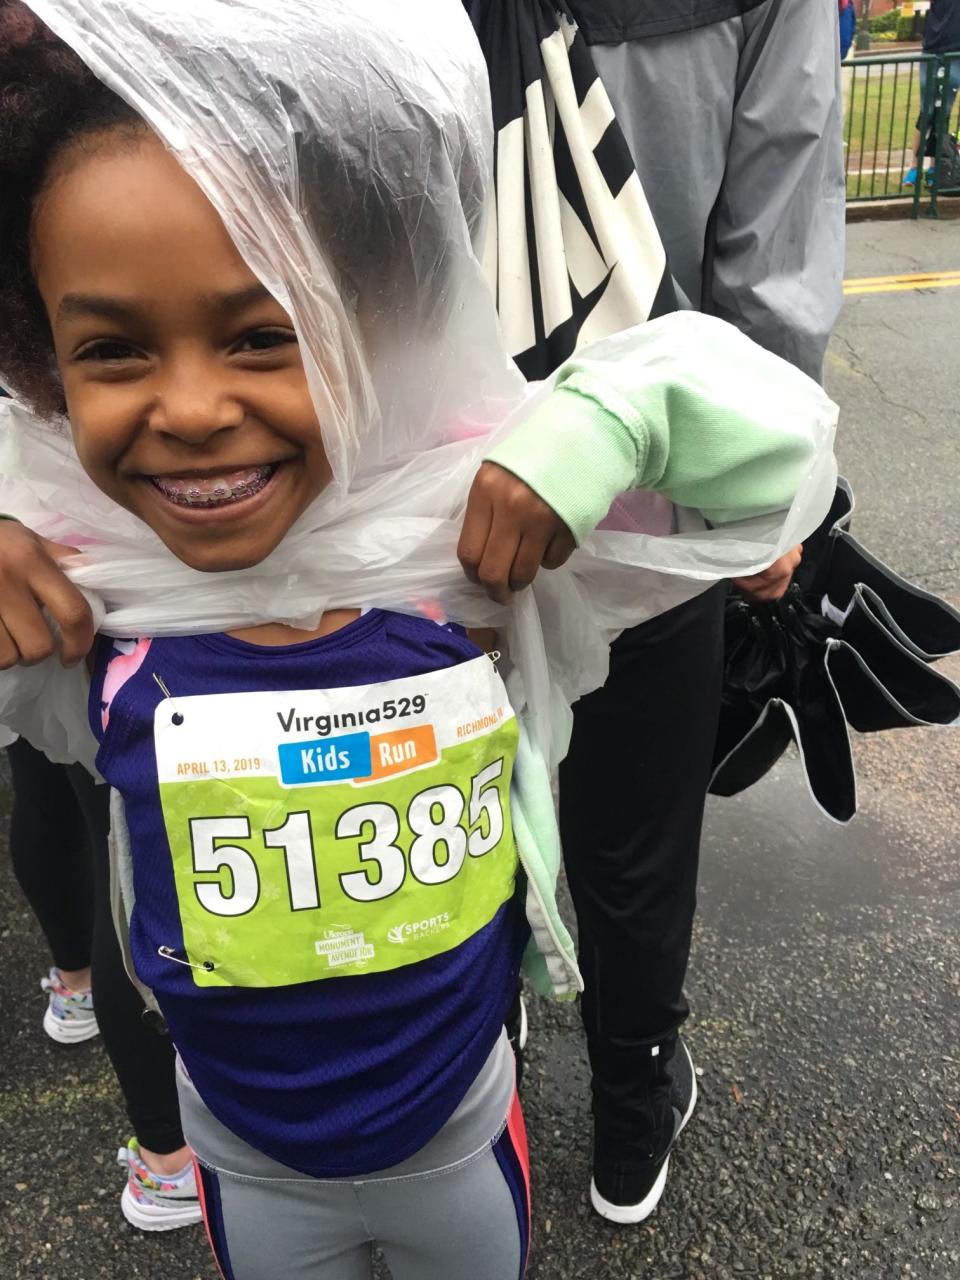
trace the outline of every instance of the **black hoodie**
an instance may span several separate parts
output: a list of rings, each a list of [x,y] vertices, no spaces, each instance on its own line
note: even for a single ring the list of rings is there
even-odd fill
[[[589,44],[619,44],[630,40],[690,30],[741,16],[767,0],[567,0],[568,5]],[[943,0],[946,7],[958,8],[957,0]]]
[[[923,48],[925,52],[941,54],[952,52],[960,52],[960,0],[933,0],[926,19],[923,37]]]

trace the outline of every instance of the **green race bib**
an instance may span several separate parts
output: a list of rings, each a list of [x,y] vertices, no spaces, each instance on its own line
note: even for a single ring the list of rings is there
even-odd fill
[[[162,808],[172,859],[188,963],[199,986],[276,987],[327,977],[392,970],[451,950],[485,926],[514,891],[517,861],[510,820],[509,789],[517,739],[516,722],[502,682],[486,656],[450,668],[392,682],[333,690],[218,694],[165,700],[155,710],[154,733]]]

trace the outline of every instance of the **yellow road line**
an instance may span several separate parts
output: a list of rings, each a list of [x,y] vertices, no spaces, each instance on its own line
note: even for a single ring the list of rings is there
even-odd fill
[[[869,284],[882,284],[892,282],[907,282],[932,278],[949,277],[960,277],[960,269],[955,270],[944,270],[905,274],[897,274],[874,277],[860,277],[848,279],[845,283],[854,285]]]
[[[955,287],[960,287],[960,270],[895,275],[876,277],[852,278],[845,281],[843,291],[846,296],[851,295]]]
[[[920,283],[907,284],[903,283],[885,286],[870,286],[862,288],[844,288],[844,296],[881,294],[889,292],[914,291],[955,287],[960,287],[960,278],[952,280],[932,280]]]

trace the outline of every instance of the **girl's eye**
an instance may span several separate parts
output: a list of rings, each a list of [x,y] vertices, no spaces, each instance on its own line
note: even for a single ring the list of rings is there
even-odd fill
[[[262,328],[247,334],[237,345],[238,351],[271,351],[278,347],[291,344],[296,344],[296,337],[292,330],[276,328]]]
[[[123,342],[108,340],[98,340],[81,349],[76,355],[75,359],[85,361],[117,362],[134,358],[138,355],[134,348]]]

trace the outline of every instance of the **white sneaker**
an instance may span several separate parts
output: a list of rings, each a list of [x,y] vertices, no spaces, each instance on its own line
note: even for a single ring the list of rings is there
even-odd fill
[[[99,1033],[91,991],[73,991],[63,983],[59,970],[51,966],[48,977],[41,980],[41,989],[49,994],[48,1006],[43,1018],[43,1028],[52,1039],[62,1044],[73,1044],[88,1040]]]
[[[128,1179],[121,1198],[121,1209],[126,1220],[136,1228],[146,1231],[164,1231],[192,1225],[203,1220],[192,1163],[177,1175],[166,1177],[155,1173],[147,1167],[141,1155],[137,1138],[131,1138],[129,1145],[118,1150],[118,1163],[127,1166]]]

